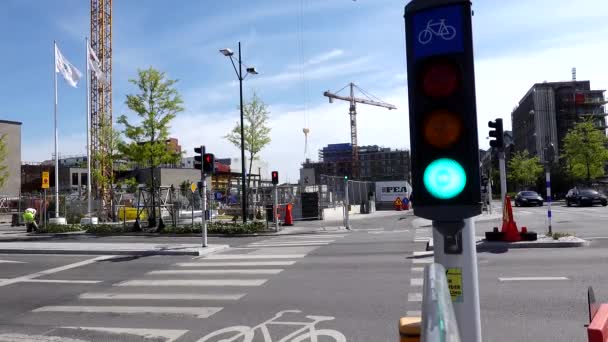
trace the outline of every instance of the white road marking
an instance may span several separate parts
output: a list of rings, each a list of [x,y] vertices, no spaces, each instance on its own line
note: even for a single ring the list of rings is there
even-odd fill
[[[223,309],[220,307],[178,307],[156,306],[46,306],[33,310],[33,312],[59,312],[82,313],[101,313],[124,314],[135,314],[184,315],[195,316],[199,318],[207,318]]]
[[[422,300],[422,293],[408,293],[408,301],[411,302],[421,302]]]
[[[406,316],[415,317],[420,317],[421,315],[421,311],[407,311],[406,314]]]
[[[87,280],[58,280],[50,279],[52,280],[44,279],[32,279],[28,280],[23,280],[20,282],[35,283],[50,283],[71,284],[93,284],[100,283],[103,281]]]
[[[40,335],[20,334],[6,333],[8,334],[0,334],[0,342],[90,342],[83,340],[79,339],[75,339],[64,337],[44,335]]]
[[[565,280],[569,280],[569,278],[565,277],[499,277],[498,280],[502,282],[515,281],[546,281]]]
[[[27,275],[0,281],[0,287],[5,286],[24,281],[29,280],[56,273],[66,270],[75,268],[91,264],[102,260],[106,260],[115,257],[113,256],[100,256],[95,258],[94,258],[70,264],[46,270],[34,273]]]
[[[281,236],[273,238],[274,239],[325,239],[342,238],[346,236],[344,235],[334,235],[326,234],[328,235],[322,234],[306,234],[302,235],[282,236]]]
[[[407,233],[410,231],[408,230],[393,230],[391,231],[377,231],[367,232],[370,234],[390,234],[403,233]]]
[[[174,266],[183,267],[227,267],[240,266],[238,267],[247,266],[287,266],[292,265],[296,263],[296,261],[258,261],[250,262],[245,261],[241,262],[198,262],[178,263]]]
[[[412,259],[412,263],[415,264],[426,264],[433,263],[433,258],[424,258],[422,259]]]
[[[146,339],[156,339],[163,338],[165,342],[172,342],[176,340],[180,337],[188,332],[188,330],[159,329],[142,329],[120,328],[91,327],[73,327],[65,326],[61,329],[73,329],[77,330],[79,329],[91,331],[95,331],[112,333],[117,334],[126,334],[142,336]]]
[[[424,270],[424,268],[422,267],[412,267],[411,270],[413,272],[423,272]]]
[[[432,256],[434,252],[432,251],[414,251],[413,254],[413,256],[418,256],[416,257],[425,256]]]
[[[431,238],[417,238],[413,241],[416,242],[426,242],[430,241]]]
[[[410,286],[414,287],[415,286],[423,286],[423,279],[421,278],[411,278],[410,281]]]
[[[327,243],[287,243],[283,244],[278,243],[274,244],[251,244],[246,246],[254,248],[271,247],[289,247],[308,246],[321,246],[329,244]]]
[[[120,300],[238,300],[245,296],[245,294],[182,294],[170,293],[166,294],[162,293],[157,294],[151,293],[84,293],[79,296],[80,299],[106,299],[113,300],[111,299]]]
[[[213,269],[209,270],[166,270],[152,271],[147,273],[151,275],[168,274],[174,274],[172,275],[181,274],[190,274],[194,275],[207,274],[266,274],[270,275],[273,274],[277,274],[283,271],[282,269]]]
[[[119,283],[113,286],[194,286],[238,286],[242,287],[247,286],[259,286],[263,284],[268,280],[265,279],[207,279],[203,280],[132,280]]]
[[[209,260],[219,260],[242,259],[293,259],[302,258],[306,256],[306,254],[286,254],[282,255],[274,254],[269,254],[265,255],[261,254],[215,254],[204,257],[204,259]]]
[[[0,263],[27,263],[22,261],[4,260],[0,260]]]
[[[298,245],[308,243],[318,243],[327,244],[335,241],[333,240],[300,240],[296,241],[288,240],[283,241],[277,240],[264,240],[266,241],[262,241],[251,243],[248,245],[267,244],[291,244]]]

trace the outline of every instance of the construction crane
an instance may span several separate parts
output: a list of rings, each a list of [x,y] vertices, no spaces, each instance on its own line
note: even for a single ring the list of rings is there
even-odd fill
[[[101,82],[96,78],[95,73],[91,73],[90,101],[91,125],[91,161],[92,169],[98,171],[100,175],[110,180],[113,172],[112,160],[108,158],[111,147],[111,139],[107,136],[112,124],[112,0],[90,0],[90,43],[92,48],[99,60],[107,82]],[[102,201],[104,209],[107,209],[111,202],[111,191],[106,184],[99,184],[95,178],[91,179],[95,195]]]
[[[368,93],[353,83],[352,82],[333,94],[331,91],[326,91],[322,94],[329,98],[329,103],[333,103],[333,99],[337,99],[350,102],[349,112],[350,118],[351,137],[352,159],[352,178],[354,179],[358,178],[358,146],[357,141],[356,108],[356,104],[359,103],[386,108],[390,110],[397,109],[397,107],[391,104],[387,103]],[[346,87],[350,87],[350,96],[345,96],[337,95],[340,91],[344,90]],[[355,97],[354,90],[356,89],[368,99]]]

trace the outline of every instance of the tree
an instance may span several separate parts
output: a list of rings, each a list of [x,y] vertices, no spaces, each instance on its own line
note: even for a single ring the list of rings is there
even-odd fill
[[[112,170],[115,163],[121,156],[119,150],[123,143],[120,132],[112,127],[112,123],[107,120],[99,126],[98,136],[99,146],[107,146],[107,149],[99,149],[93,156],[91,162],[92,166],[91,171],[92,180],[101,195],[103,203],[103,208],[106,212],[113,213],[113,209],[107,207],[113,205],[113,186],[116,182],[115,176],[113,171],[105,175],[103,170]],[[104,115],[103,118],[108,117]],[[94,167],[96,165],[99,167]]]
[[[608,150],[605,148],[608,141],[604,132],[596,127],[592,120],[584,120],[578,123],[569,131],[564,139],[564,153],[568,166],[569,173],[573,178],[580,179],[585,179],[589,185],[591,180],[600,176],[604,175],[604,167],[608,159]]]
[[[138,70],[138,79],[132,79],[128,81],[139,88],[139,93],[127,95],[126,104],[129,109],[137,114],[140,120],[139,124],[130,124],[126,115],[121,115],[117,121],[125,127],[123,132],[129,142],[121,145],[121,151],[125,157],[141,166],[146,165],[151,169],[151,182],[149,182],[149,189],[152,196],[152,209],[149,219],[149,226],[156,226],[156,205],[155,194],[156,184],[154,172],[157,167],[164,164],[175,164],[181,159],[181,154],[169,149],[166,142],[169,137],[170,122],[175,118],[176,114],[184,110],[182,106],[183,102],[180,95],[174,86],[177,80],[168,79],[164,73],[150,67],[144,70]]]
[[[257,158],[260,151],[271,142],[270,133],[271,129],[267,126],[270,113],[266,104],[254,93],[250,101],[243,106],[244,120],[244,146],[249,155],[249,169],[248,174],[251,175],[253,160]],[[234,145],[240,149],[241,145],[241,126],[238,122],[231,132],[224,137]],[[251,180],[248,176],[248,187]]]
[[[542,173],[543,168],[539,161],[539,158],[535,156],[531,156],[527,150],[516,152],[509,161],[509,170],[508,179],[514,182],[519,187],[525,187],[534,183]]]
[[[8,169],[8,165],[5,164],[8,153],[7,147],[6,144],[6,136],[4,135],[0,135],[0,188],[4,186],[6,183],[8,179],[9,175]]]

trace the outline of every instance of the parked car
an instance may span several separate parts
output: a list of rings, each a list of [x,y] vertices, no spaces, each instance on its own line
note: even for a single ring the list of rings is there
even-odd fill
[[[566,196],[566,203],[568,207],[574,204],[578,206],[591,206],[595,204],[600,204],[604,206],[608,205],[608,200],[606,196],[593,189],[582,189],[574,188],[569,190]]]
[[[520,206],[542,206],[544,201],[542,197],[538,193],[534,191],[521,191],[514,197],[515,206],[519,207]]]

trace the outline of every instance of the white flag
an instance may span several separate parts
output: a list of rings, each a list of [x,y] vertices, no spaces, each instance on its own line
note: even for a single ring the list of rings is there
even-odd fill
[[[94,51],[91,47],[90,45],[87,46],[88,50],[88,56],[87,60],[88,66],[94,73],[97,79],[102,81],[105,85],[108,85],[108,81],[104,73],[101,69],[101,66],[99,60]]]
[[[57,73],[61,73],[64,78],[68,83],[71,87],[77,87],[77,84],[80,79],[82,75],[80,71],[67,60],[61,53],[58,47],[55,44],[55,55],[56,63],[55,68]]]

